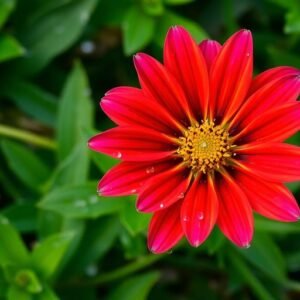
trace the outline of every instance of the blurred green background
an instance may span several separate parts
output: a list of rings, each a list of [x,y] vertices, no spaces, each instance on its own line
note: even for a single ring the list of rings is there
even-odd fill
[[[149,216],[136,213],[133,197],[106,199],[96,196],[97,180],[116,162],[112,159],[87,150],[87,139],[92,135],[113,126],[100,110],[98,103],[105,91],[118,85],[138,85],[131,55],[138,51],[144,51],[158,58],[162,58],[162,45],[167,29],[173,25],[184,25],[198,41],[208,37],[223,41],[238,28],[247,28],[253,31],[255,46],[255,73],[274,66],[290,65],[300,68],[300,0],[213,0],[209,1],[171,0],[0,0],[0,234],[0,298],[12,300],[97,299],[119,300],[166,299],[182,300],[197,299],[300,299],[300,223],[279,223],[256,217],[256,230],[252,246],[248,249],[239,249],[232,245],[216,230],[204,245],[195,250],[184,242],[171,253],[156,256],[149,253],[146,247],[146,233]],[[289,185],[299,200],[300,182]],[[299,135],[289,141],[300,145]]]

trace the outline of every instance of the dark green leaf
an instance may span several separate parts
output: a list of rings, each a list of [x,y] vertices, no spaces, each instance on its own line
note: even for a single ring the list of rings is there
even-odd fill
[[[37,215],[37,211],[36,207],[32,204],[16,204],[9,206],[2,210],[1,213],[8,218],[13,225],[15,227],[21,232],[28,232],[36,230],[37,226],[36,221]]]
[[[107,300],[130,300],[134,299],[139,300],[146,300],[149,292],[153,285],[158,281],[160,274],[157,272],[150,272],[152,273],[147,273],[136,276],[126,280],[119,286],[108,296]]]
[[[24,290],[18,287],[12,285],[9,289],[7,295],[7,299],[10,300],[32,300],[32,295],[27,292]]]
[[[170,5],[180,5],[187,4],[195,1],[193,0],[163,0],[165,4]]]
[[[146,230],[148,226],[151,217],[150,214],[145,214],[137,212],[135,206],[135,199],[131,198],[133,199],[129,199],[125,200],[124,207],[120,213],[120,217],[121,221],[124,226],[132,235],[136,235],[138,233]]]
[[[5,82],[5,85],[1,86],[1,93],[10,98],[26,113],[44,124],[54,127],[56,119],[57,103],[57,99],[51,94],[43,90],[37,86],[32,84],[28,82],[23,82],[18,79],[16,79],[9,82]]]
[[[24,48],[22,47],[14,37],[7,35],[0,34],[0,62],[12,59],[20,56],[24,54],[25,52]]]
[[[145,13],[151,16],[159,16],[163,14],[164,10],[164,8],[162,0],[142,0],[142,6]]]
[[[5,22],[9,16],[10,14],[13,10],[15,6],[15,0],[0,0],[0,29]]]
[[[23,28],[22,29],[19,34],[21,41],[31,54],[21,60],[16,65],[18,71],[21,70],[28,74],[32,74],[40,70],[52,59],[70,46],[78,39],[92,12],[96,2],[95,0],[90,0],[80,1],[74,0],[66,4],[56,7],[52,7],[53,9],[48,9],[46,14],[41,14],[31,23]]]
[[[1,144],[2,149],[4,154],[11,169],[24,183],[33,189],[40,190],[42,185],[50,175],[50,172],[48,168],[40,158],[32,151],[28,148],[18,143],[6,140],[3,140]]]
[[[122,27],[124,38],[124,51],[126,55],[130,55],[141,49],[147,45],[151,41],[154,34],[155,24],[155,20],[151,17],[145,14],[137,7],[132,7],[128,12],[123,22]]]
[[[264,273],[271,278],[279,282],[285,281],[286,277],[286,268],[284,258],[281,253],[280,250],[270,237],[268,235],[261,233],[256,233],[252,246],[248,249],[241,249],[240,252],[244,257]]]

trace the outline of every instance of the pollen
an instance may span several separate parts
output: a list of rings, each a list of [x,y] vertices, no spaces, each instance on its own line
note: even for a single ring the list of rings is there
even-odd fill
[[[194,171],[206,173],[212,170],[216,170],[220,168],[220,166],[225,165],[228,160],[232,155],[232,147],[229,134],[225,128],[219,125],[215,125],[214,121],[206,120],[201,123],[202,124],[197,123],[189,127],[185,130],[184,135],[178,139],[179,147],[177,150],[177,154],[182,158],[186,165]]]

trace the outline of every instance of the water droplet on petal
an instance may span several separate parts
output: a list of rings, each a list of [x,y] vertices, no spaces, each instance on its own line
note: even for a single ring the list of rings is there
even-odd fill
[[[162,208],[164,208],[164,204],[162,202],[159,207]]]
[[[132,189],[130,192],[134,194],[135,193],[138,191],[136,189]]]
[[[199,212],[197,215],[198,220],[200,220],[200,221],[204,219],[204,213],[203,212]]]
[[[189,217],[187,216],[183,216],[182,220],[185,222],[188,222],[189,221]]]
[[[147,174],[151,174],[154,173],[155,169],[153,166],[148,168],[147,167],[146,172]]]
[[[249,57],[250,55],[249,51],[248,53],[247,51],[246,56]]]
[[[246,249],[250,248],[251,246],[252,245],[248,242],[245,243],[241,246]]]
[[[112,155],[119,159],[122,157],[122,153],[121,152],[117,152]]]
[[[179,199],[183,199],[185,195],[182,191],[178,196]]]

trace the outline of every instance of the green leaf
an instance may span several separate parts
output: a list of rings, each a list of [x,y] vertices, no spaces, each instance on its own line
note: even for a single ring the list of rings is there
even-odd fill
[[[142,6],[145,13],[151,16],[158,16],[162,15],[164,11],[164,7],[162,1],[163,0],[142,0]]]
[[[76,252],[71,261],[69,262],[67,272],[68,274],[72,274],[80,272],[85,271],[87,275],[91,276],[93,274],[89,274],[89,268],[93,263],[97,263],[97,260],[101,259],[113,245],[116,239],[120,227],[118,219],[115,217],[100,218],[96,220],[92,220],[88,222],[84,235]]]
[[[145,14],[137,7],[131,7],[124,19],[122,26],[123,33],[124,37],[124,41],[123,45],[124,47],[124,51],[126,55],[130,55],[143,48],[151,41],[154,34],[155,24],[155,20],[151,17]]]
[[[32,300],[32,295],[27,292],[24,290],[18,287],[11,285],[8,291],[7,295],[7,299],[10,300]]]
[[[28,50],[30,54],[19,61],[15,66],[18,72],[20,70],[28,74],[33,74],[39,71],[53,59],[53,58],[67,49],[78,39],[87,23],[96,3],[96,0],[90,0],[80,1],[74,0],[58,7],[55,6],[47,10],[45,14],[42,13],[26,26],[19,31],[19,36],[22,43]]]
[[[16,264],[23,265],[27,263],[29,258],[27,250],[15,228],[10,224],[8,219],[0,215],[0,264],[2,265],[11,263]]]
[[[300,232],[300,222],[292,223],[284,223],[276,221],[269,220],[262,217],[256,216],[255,225],[257,231],[269,233],[281,234],[283,235],[287,234],[296,233],[295,234]]]
[[[245,283],[246,284],[250,287],[257,298],[255,299],[264,300],[274,300],[273,296],[268,292],[264,286],[252,272],[251,270],[239,255],[234,251],[230,251],[228,254],[230,259],[230,265],[232,265],[234,269],[235,270],[231,270],[236,274],[237,274],[243,278]]]
[[[286,23],[284,29],[285,32],[289,34],[292,33],[299,33],[300,31],[300,4],[299,6],[294,9],[294,10],[289,11],[286,15]]]
[[[154,284],[158,281],[160,274],[157,272],[148,272],[150,273],[141,274],[126,280],[113,291],[107,298],[109,300],[130,300],[134,299],[139,300],[146,300],[149,293]]]
[[[271,60],[272,64],[277,65],[290,65],[296,67],[296,68],[300,68],[300,60],[299,56],[300,55],[294,54],[290,51],[283,51],[272,46],[267,49],[268,51],[269,57]]]
[[[58,117],[57,138],[59,147],[58,152],[60,160],[67,158],[79,141],[82,142],[83,136],[83,131],[92,128],[93,112],[90,96],[90,90],[86,74],[81,64],[77,62],[68,78],[63,90],[59,106]],[[88,154],[82,154],[82,159],[86,160],[84,156]]]
[[[50,174],[48,167],[36,155],[26,147],[18,143],[6,140],[1,141],[1,146],[10,168],[19,178],[23,183],[32,188],[36,190],[39,190]]]
[[[20,79],[15,79],[5,83],[1,87],[1,93],[13,100],[17,106],[30,116],[46,125],[54,126],[56,121],[57,103],[57,99],[51,94],[43,90],[37,86],[32,84],[28,82],[20,81]]]
[[[53,235],[44,240],[39,244],[36,247],[33,251],[31,259],[32,260],[32,264],[37,271],[44,277],[42,278],[48,279],[52,277],[55,273],[73,237],[73,233],[58,233],[60,234]]]
[[[179,5],[188,4],[194,2],[194,0],[163,0],[165,4],[170,5]]]
[[[43,290],[40,294],[36,295],[36,300],[59,300],[58,296],[57,296],[51,288],[47,286],[45,286],[44,285]]]
[[[8,218],[13,225],[15,227],[21,232],[31,232],[35,230],[36,230],[37,226],[36,221],[37,215],[37,211],[36,207],[32,204],[14,204],[7,207],[3,210],[1,212],[4,216]]]
[[[89,157],[87,153],[87,146],[85,141],[81,141],[75,147],[68,157],[62,161],[54,171],[52,176],[46,185],[50,188],[51,187],[56,187],[66,185],[72,185],[84,183],[87,180],[89,168]]]
[[[42,286],[39,280],[36,275],[32,270],[28,269],[22,269],[17,272],[16,273],[14,277],[14,283],[21,288],[32,294],[36,294],[41,292],[43,287]]]
[[[140,232],[142,232],[146,230],[148,226],[151,217],[150,214],[145,214],[137,212],[135,206],[135,199],[131,198],[130,201],[128,198],[124,204],[124,208],[121,210],[120,215],[121,222],[128,231],[130,234],[135,235]]]
[[[286,268],[284,258],[281,253],[280,250],[270,237],[266,234],[260,233],[256,233],[252,246],[248,249],[241,249],[239,252],[250,262],[258,268],[262,272],[269,277],[278,282],[283,282],[286,278]]]
[[[157,26],[157,31],[155,35],[155,42],[159,44],[161,47],[164,43],[165,37],[170,27],[173,26],[180,25],[186,28],[191,34],[195,39],[198,43],[199,42],[204,39],[208,38],[208,35],[202,27],[196,23],[190,20],[180,16],[170,11],[166,11],[163,16],[159,19]]]
[[[10,14],[13,10],[15,7],[15,0],[0,0],[0,29],[6,21]]]
[[[9,35],[0,34],[0,62],[12,59],[23,55],[25,52],[24,48],[23,48],[15,38]]]
[[[77,186],[67,186],[55,189],[46,195],[39,204],[39,207],[56,212],[65,217],[74,218],[95,218],[100,216],[118,212],[123,206],[126,201],[126,197],[116,198],[109,198],[101,197],[96,195],[96,189],[97,183],[92,182]]]

